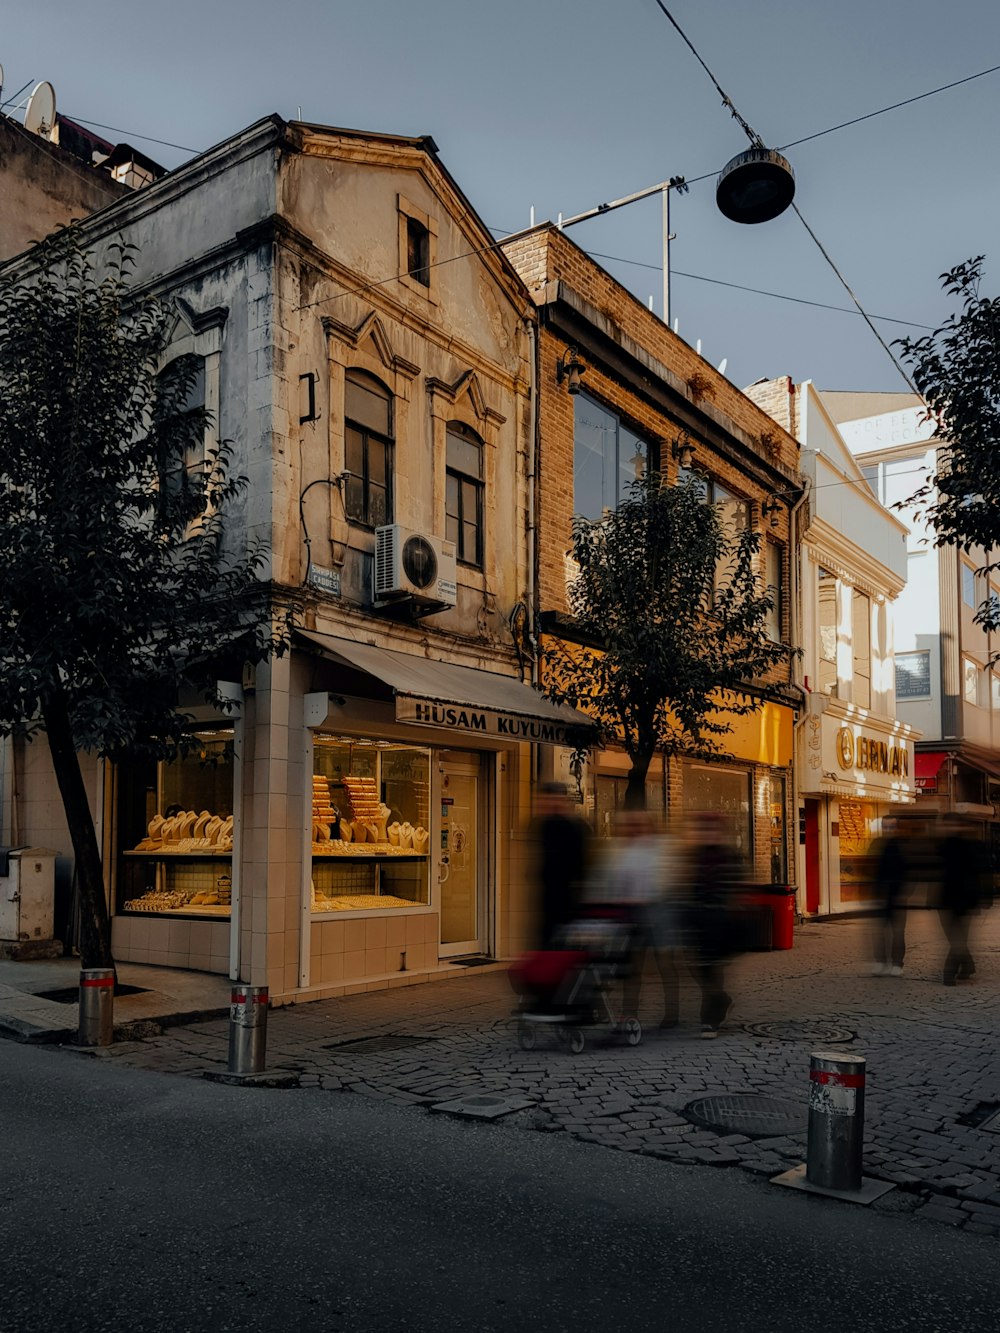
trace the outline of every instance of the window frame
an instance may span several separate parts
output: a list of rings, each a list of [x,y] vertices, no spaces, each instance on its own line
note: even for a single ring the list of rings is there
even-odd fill
[[[346,481],[343,490],[345,516],[352,525],[373,530],[378,527],[393,524],[394,518],[395,396],[386,384],[370,372],[360,367],[350,367],[345,371],[344,386],[344,467],[353,479],[359,477],[350,465],[348,457],[348,430],[354,431],[361,436],[362,472],[360,476],[362,500],[362,517],[351,512],[350,481]],[[369,384],[377,386],[385,396],[387,408],[388,435],[351,418],[348,413],[348,394],[352,384],[371,392]],[[375,523],[372,518],[371,464],[370,445],[372,441],[384,449],[384,468],[385,514],[381,522]]]
[[[632,425],[627,417],[592,394],[581,391],[574,396],[573,467],[573,514],[593,522],[601,522],[606,514],[615,511],[626,496],[621,493],[621,441],[623,431],[646,450],[644,476],[659,470],[661,457],[661,445],[658,440],[650,438]],[[579,413],[585,404],[591,404],[615,422],[614,443],[614,456],[610,468],[607,453],[601,453],[601,475],[602,507],[600,515],[584,514],[577,504],[577,481],[580,446],[579,439]],[[614,478],[614,507],[604,503],[607,498],[607,484],[609,476]]]
[[[873,600],[869,594],[856,587],[851,587],[851,648],[852,670],[852,703],[869,711],[872,707],[872,678],[873,650],[872,616]],[[867,645],[866,657],[860,657],[858,650],[858,636],[856,632],[858,621],[857,608],[859,603],[863,603],[865,616],[864,620]],[[867,699],[860,698],[859,681],[865,681]],[[867,671],[863,672],[858,671],[858,663],[867,660]]]
[[[464,566],[482,570],[485,564],[485,442],[479,434],[462,421],[447,421],[445,428],[445,534],[447,540],[453,540],[449,535],[449,521],[453,518],[457,525],[457,534],[454,540],[457,561]],[[453,435],[458,440],[475,445],[478,451],[479,476],[474,476],[452,461],[450,443]],[[463,554],[465,529],[470,520],[465,517],[465,495],[467,487],[472,487],[475,495],[475,560]],[[453,516],[449,511],[448,483],[451,478],[457,480],[457,514]]]
[[[766,537],[763,544],[763,571],[765,589],[774,591],[774,603],[766,630],[773,643],[784,643],[784,560],[785,546]],[[768,563],[772,558],[776,561],[777,582],[773,584],[769,581]],[[777,633],[772,635],[772,629]]]
[[[840,580],[836,574],[822,565],[817,565],[817,680],[818,692],[832,698],[840,698],[840,683],[838,659],[838,648],[840,637]],[[824,579],[832,580],[833,594],[832,602],[833,612],[833,657],[824,656],[823,641],[823,615],[824,603],[821,592]],[[832,668],[832,679],[829,688],[824,688],[824,665]]]

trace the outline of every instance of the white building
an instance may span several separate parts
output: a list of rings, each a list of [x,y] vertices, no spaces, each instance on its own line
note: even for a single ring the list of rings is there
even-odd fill
[[[786,377],[751,386],[746,392],[801,441],[800,471],[808,483],[808,496],[799,516],[798,587],[796,597],[804,706],[797,723],[796,782],[799,806],[800,908],[810,914],[833,914],[867,905],[871,898],[865,856],[887,810],[915,800],[914,741],[920,732],[897,715],[894,656],[894,618],[907,578],[907,529],[900,519],[879,502],[841,435],[821,396],[809,380],[797,386]]]
[[[898,714],[922,732],[916,755],[916,776],[922,810],[958,810],[979,821],[996,869],[1000,844],[1000,759],[1000,674],[988,665],[999,647],[994,636],[975,623],[976,610],[990,592],[1000,593],[1000,579],[987,586],[976,570],[986,562],[985,553],[974,548],[966,553],[953,546],[935,547],[929,527],[911,506],[899,511],[907,526],[907,585],[898,602],[896,632],[896,686]],[[936,468],[941,439],[921,400],[913,394],[823,393],[822,398],[878,499],[890,506],[905,502]]]

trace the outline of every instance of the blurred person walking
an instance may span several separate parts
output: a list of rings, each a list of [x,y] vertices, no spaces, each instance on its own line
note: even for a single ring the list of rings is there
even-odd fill
[[[671,842],[665,835],[658,833],[651,815],[644,809],[626,809],[618,812],[615,822],[615,835],[603,864],[595,892],[606,903],[625,908],[635,931],[630,968],[623,985],[623,1020],[637,1018],[644,971],[650,954],[654,956],[661,981],[663,1000],[663,1013],[659,1026],[664,1029],[676,1027],[678,1019],[678,978],[675,957],[677,928],[667,887],[673,860]]]
[[[938,912],[949,947],[943,970],[943,985],[952,986],[958,981],[972,979],[976,970],[969,943],[972,920],[982,906],[992,899],[988,861],[985,847],[968,822],[956,816],[945,816],[939,848],[940,875],[938,889]]]
[[[588,869],[591,834],[587,823],[575,813],[564,786],[550,782],[540,786],[531,833],[534,842],[535,878],[538,887],[540,913],[539,950],[559,948],[558,938],[560,930],[575,919]]]
[[[912,868],[901,819],[895,816],[884,816],[880,836],[873,841],[869,852],[873,868],[873,886],[878,904],[873,943],[873,972],[877,975],[901,976],[905,955],[906,902],[912,876]]]
[[[716,812],[704,811],[693,814],[688,837],[685,880],[688,894],[687,922],[692,958],[692,970],[701,991],[700,1018],[703,1038],[716,1038],[734,1000],[725,988],[725,967],[733,952],[733,937],[735,897],[742,874],[741,864],[728,835],[724,818]]]

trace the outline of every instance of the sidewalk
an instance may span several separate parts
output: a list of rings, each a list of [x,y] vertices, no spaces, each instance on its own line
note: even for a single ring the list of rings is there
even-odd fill
[[[1000,1135],[982,1124],[992,1111],[1000,1111],[1000,1058],[996,1033],[997,998],[1000,993],[1000,914],[999,910],[986,917],[973,943],[979,969],[975,984],[946,988],[940,982],[943,948],[936,913],[916,912],[909,918],[906,969],[901,978],[873,977],[867,965],[868,924],[859,920],[811,924],[798,929],[792,952],[749,955],[731,970],[735,1009],[718,1041],[702,1042],[697,1026],[697,998],[690,982],[682,985],[682,1026],[661,1034],[655,980],[647,978],[642,1017],[649,1027],[641,1047],[627,1048],[589,1034],[586,1051],[574,1056],[543,1030],[534,1051],[519,1050],[506,976],[474,970],[456,979],[275,1010],[269,1015],[268,1070],[296,1074],[299,1086],[352,1093],[426,1107],[471,1095],[509,1097],[531,1104],[503,1121],[528,1130],[564,1132],[604,1146],[691,1164],[737,1166],[768,1177],[804,1160],[809,1054],[814,1049],[844,1049],[868,1060],[865,1173],[900,1185],[875,1207],[918,1210],[922,1216],[983,1234],[1000,1235]],[[229,1021],[221,1018],[170,1027],[149,1039],[117,1042],[98,1057],[165,1073],[195,1076],[225,1069]],[[750,1101],[722,1106],[730,1123],[708,1129],[689,1109],[696,1099],[746,1097]],[[764,1118],[753,1126],[742,1119],[748,1111]],[[211,984],[226,992],[227,982],[209,977]],[[121,969],[131,971],[162,975],[162,969]],[[286,1094],[234,1091],[233,1096]]]

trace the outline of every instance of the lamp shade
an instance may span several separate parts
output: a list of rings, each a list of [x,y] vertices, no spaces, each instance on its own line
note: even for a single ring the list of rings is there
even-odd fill
[[[763,148],[751,148],[730,160],[720,174],[717,181],[716,196],[719,209],[729,219],[741,223],[752,224],[770,221],[786,210],[793,200],[795,189],[794,174],[788,161],[777,151]]]

